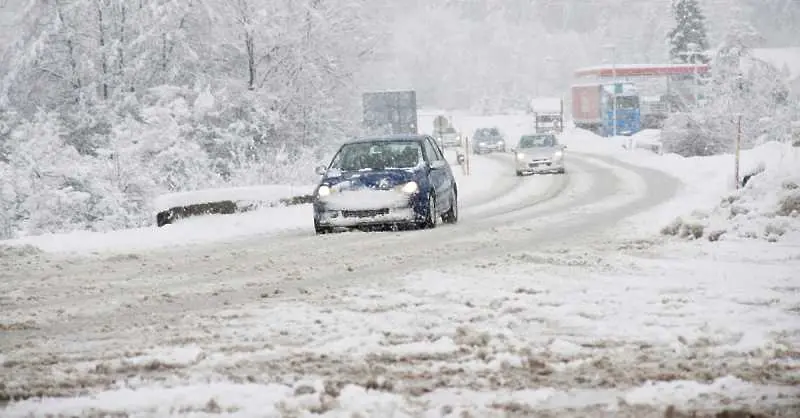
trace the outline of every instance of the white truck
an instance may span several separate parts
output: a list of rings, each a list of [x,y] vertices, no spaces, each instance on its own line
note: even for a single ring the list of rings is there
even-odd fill
[[[561,98],[547,97],[539,97],[530,100],[528,109],[528,113],[533,115],[534,121],[534,129],[536,133],[559,133],[563,131],[563,101]]]

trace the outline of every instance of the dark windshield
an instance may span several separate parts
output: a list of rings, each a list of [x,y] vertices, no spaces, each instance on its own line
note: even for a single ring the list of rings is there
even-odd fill
[[[476,131],[474,136],[477,138],[488,137],[495,137],[500,136],[500,131],[496,128],[481,128]]]
[[[417,141],[405,140],[387,141],[361,142],[343,145],[332,161],[330,168],[345,171],[378,170],[397,168],[412,168],[418,166],[422,160],[421,148]]]
[[[519,148],[547,147],[552,147],[558,145],[555,136],[551,135],[532,135],[530,136],[524,136],[520,138]]]
[[[617,109],[637,109],[639,106],[639,98],[635,96],[619,96],[616,98],[617,104]]]
[[[558,120],[561,118],[557,115],[537,115],[537,120],[541,122],[553,122]]]

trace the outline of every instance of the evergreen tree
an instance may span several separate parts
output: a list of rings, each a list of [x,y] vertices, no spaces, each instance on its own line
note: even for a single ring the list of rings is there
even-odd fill
[[[669,32],[668,37],[670,45],[670,56],[673,62],[686,63],[708,63],[709,59],[705,53],[708,48],[708,43],[705,22],[705,18],[701,11],[697,0],[674,0],[672,7],[673,12],[676,22],[675,28]]]

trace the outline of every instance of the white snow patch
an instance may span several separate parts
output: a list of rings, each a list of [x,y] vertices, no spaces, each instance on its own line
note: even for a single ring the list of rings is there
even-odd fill
[[[311,205],[296,205],[285,207],[266,208],[239,214],[202,216],[183,219],[176,223],[159,228],[155,226],[105,232],[77,231],[60,234],[47,234],[4,241],[4,244],[15,246],[32,245],[44,251],[59,253],[112,253],[138,251],[160,248],[211,243],[265,234],[272,234],[295,230],[309,230],[313,216]]]
[[[315,186],[279,185],[261,185],[255,186],[209,189],[172,193],[159,196],[153,201],[153,206],[156,211],[161,211],[176,207],[204,203],[223,201],[246,202],[276,203],[281,199],[301,195],[311,194]]]

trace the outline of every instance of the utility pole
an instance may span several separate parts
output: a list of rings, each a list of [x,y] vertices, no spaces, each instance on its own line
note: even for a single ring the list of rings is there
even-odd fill
[[[699,47],[696,43],[689,43],[687,46],[689,50],[689,56],[690,61],[693,66],[693,87],[694,105],[696,108],[699,104],[699,96],[697,58],[700,54]]]
[[[618,95],[617,89],[618,85],[617,75],[616,52],[616,44],[606,44],[603,48],[612,50],[612,77],[613,81],[612,106],[612,135],[616,137],[618,133],[617,124],[617,93]],[[602,85],[605,87],[605,84]]]
[[[469,137],[465,137],[465,173],[468,177],[470,174],[470,163],[471,145],[469,139]]]
[[[617,83],[616,60],[616,48],[615,44],[612,48],[612,75],[614,86],[614,92],[612,101],[613,111],[612,118],[613,128],[613,136],[616,137],[617,135],[617,124],[618,126],[617,117]]]
[[[736,189],[740,189],[740,152],[741,146],[742,124],[742,114],[739,114],[737,124],[737,133],[735,147],[735,168],[734,166],[735,173],[735,177]]]

